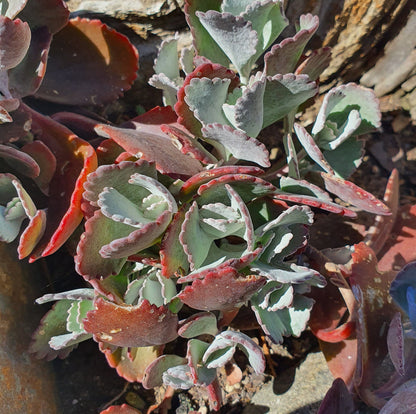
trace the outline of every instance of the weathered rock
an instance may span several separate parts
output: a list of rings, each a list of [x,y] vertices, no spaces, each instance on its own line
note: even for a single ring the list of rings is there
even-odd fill
[[[272,382],[266,383],[254,397],[252,403],[256,405],[269,408],[268,414],[310,413],[308,414],[316,413],[319,407],[321,401],[332,384],[333,378],[329,371],[324,357],[322,353],[318,352],[316,353],[309,353],[306,358],[293,374],[293,383],[289,383],[285,384],[286,392],[278,391],[282,384],[279,384],[279,378]],[[243,414],[252,414],[256,413],[255,408],[249,406],[244,409]],[[286,373],[282,373],[281,378],[287,381],[291,377]]]
[[[38,264],[29,265],[27,262],[19,261],[16,254],[16,247],[0,243],[0,383],[0,411],[9,414],[54,414],[60,412],[55,397],[54,379],[51,365],[44,361],[37,360],[27,352],[31,337],[40,320],[42,310],[33,302],[40,293],[38,289],[42,285],[40,268]]]

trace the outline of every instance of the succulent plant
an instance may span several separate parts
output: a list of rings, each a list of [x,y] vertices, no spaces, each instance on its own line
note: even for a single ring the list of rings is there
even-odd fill
[[[262,373],[266,363],[260,346],[232,323],[241,308],[251,308],[260,328],[276,344],[289,335],[299,336],[308,324],[321,342],[334,374],[348,355],[341,348],[354,353],[342,378],[368,404],[380,407],[391,397],[391,392],[379,397],[370,390],[374,367],[389,349],[400,374],[404,359],[398,352],[402,344],[391,340],[404,335],[391,296],[407,314],[415,328],[413,264],[402,270],[388,288],[398,269],[380,269],[383,259],[403,248],[399,239],[386,243],[390,229],[403,229],[404,223],[397,223],[397,176],[393,173],[384,202],[348,180],[363,159],[364,141],[359,137],[380,126],[380,111],[373,91],[353,83],[332,88],[323,99],[313,127],[303,126],[298,114],[319,97],[319,76],[330,62],[330,49],[305,50],[319,23],[317,16],[301,15],[295,36],[278,39],[288,23],[281,0],[185,1],[185,15],[193,36],[193,47],[178,51],[178,38],[162,42],[154,67],[155,73],[148,82],[163,91],[164,104],[119,125],[70,112],[56,113],[50,118],[33,109],[22,98],[32,95],[47,102],[84,106],[110,103],[133,82],[137,70],[137,52],[126,38],[96,20],[70,19],[64,1],[33,0],[2,3],[0,46],[2,80],[0,165],[0,241],[11,242],[20,235],[19,259],[29,256],[31,262],[56,252],[71,237],[76,240],[75,268],[89,286],[63,293],[47,294],[37,301],[57,303],[46,314],[34,336],[31,349],[38,357],[65,357],[78,343],[93,337],[110,365],[126,380],[141,382],[146,389],[162,385],[183,390],[195,386],[207,387],[213,409],[218,410],[222,399],[216,370],[231,362],[236,348],[245,353],[255,372]],[[363,243],[320,251],[308,242],[310,226],[320,226],[314,219],[329,214],[354,219],[359,211],[376,215],[376,226],[362,235]],[[272,145],[281,145],[286,155],[272,164],[268,146],[263,142],[266,128],[278,123],[283,131]],[[338,395],[348,394],[344,384],[338,379],[321,408],[331,407]],[[374,336],[383,322],[392,320],[389,333]],[[172,345],[180,337],[187,347],[177,356]],[[416,259],[407,244],[402,266]],[[103,412],[134,412],[128,406],[110,409]],[[378,303],[370,293],[383,288]],[[409,211],[414,231],[414,206]],[[73,232],[81,225],[81,235]]]

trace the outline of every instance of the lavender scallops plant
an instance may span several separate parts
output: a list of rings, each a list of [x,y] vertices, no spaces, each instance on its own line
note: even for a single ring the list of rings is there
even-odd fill
[[[234,327],[232,322],[242,307],[251,308],[259,326],[273,343],[281,343],[286,335],[299,336],[307,326],[314,300],[308,295],[312,288],[324,288],[327,279],[309,265],[305,255],[309,227],[314,224],[314,213],[322,211],[354,218],[359,210],[387,217],[391,209],[369,193],[347,180],[362,160],[364,143],[358,136],[380,126],[378,103],[372,91],[352,83],[328,91],[310,132],[296,120],[303,107],[318,97],[318,78],[330,61],[330,50],[325,48],[305,53],[307,43],[318,28],[317,16],[301,15],[295,36],[276,42],[288,23],[281,0],[186,0],[185,13],[193,38],[193,46],[177,52],[178,38],[162,42],[149,83],[163,92],[163,104],[118,126],[71,113],[58,113],[49,119],[21,103],[21,107],[32,123],[30,144],[26,135],[1,145],[0,156],[19,159],[20,174],[34,162],[66,156],[54,140],[51,131],[66,137],[66,153],[76,153],[70,168],[57,178],[55,171],[29,176],[53,205],[52,193],[58,191],[61,180],[71,179],[60,218],[53,217],[53,209],[37,210],[18,178],[8,170],[0,175],[0,188],[2,231],[2,241],[8,242],[18,236],[22,222],[28,217],[30,230],[22,233],[19,254],[24,258],[34,248],[31,260],[53,253],[69,238],[82,219],[82,231],[74,258],[76,271],[84,278],[89,287],[41,297],[38,303],[55,302],[35,333],[31,349],[36,355],[50,359],[66,356],[80,342],[93,337],[111,365],[128,381],[140,381],[146,389],[163,385],[185,390],[196,385],[207,387],[213,409],[219,409],[221,401],[217,370],[231,361],[236,349],[243,350],[256,373],[265,371],[265,356],[254,340]],[[103,104],[116,96],[102,96],[95,83],[92,91],[72,90],[63,84],[57,58],[47,69],[43,84],[29,93],[56,103]],[[123,69],[112,68],[105,79],[111,92],[130,87],[121,82],[133,80],[130,61],[138,54],[121,36],[105,30],[105,41],[117,51],[124,44]],[[287,156],[273,165],[263,140],[264,129],[279,122],[283,125],[282,143]],[[75,42],[78,28],[85,24],[76,19],[58,33],[47,50],[57,57],[65,42]],[[184,352],[176,356],[172,343],[179,337],[188,341]],[[18,64],[15,60],[2,72],[5,77]],[[5,112],[15,108],[2,100]],[[18,116],[8,121],[20,128]],[[55,231],[45,227],[50,220]],[[23,242],[31,234],[29,247]],[[42,137],[37,145],[32,136]],[[336,203],[330,193],[342,201]]]

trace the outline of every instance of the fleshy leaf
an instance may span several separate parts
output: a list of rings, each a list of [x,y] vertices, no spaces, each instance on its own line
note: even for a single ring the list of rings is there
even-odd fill
[[[178,333],[181,337],[190,338],[205,334],[216,335],[218,331],[217,324],[217,320],[214,314],[209,312],[200,312],[180,322],[180,327]]]
[[[390,209],[386,205],[371,194],[351,182],[326,173],[320,173],[324,180],[326,189],[331,193],[335,194],[343,200],[365,211],[381,215],[391,215]]]
[[[178,122],[186,127],[189,131],[195,135],[200,135],[201,125],[200,121],[196,119],[192,111],[189,107],[185,99],[186,97],[186,89],[190,84],[192,80],[197,78],[199,79],[204,78],[213,79],[218,78],[223,80],[227,79],[231,80],[228,90],[229,93],[236,88],[239,83],[239,79],[233,71],[225,67],[218,64],[204,63],[204,64],[197,66],[194,71],[188,74],[182,86],[177,93],[178,101],[175,105],[175,110],[178,116]],[[221,102],[222,105],[225,102]]]
[[[52,39],[52,35],[47,28],[43,26],[36,29],[32,32],[30,47],[23,60],[14,68],[9,71],[9,81],[10,89],[14,96],[21,98],[35,93],[40,86],[46,71],[46,66],[48,57],[48,53]]]
[[[46,228],[46,214],[44,210],[38,210],[30,219],[29,223],[23,232],[20,238],[19,243],[18,250],[19,259],[21,260],[29,255],[33,250],[42,237]]]
[[[405,366],[404,353],[404,337],[402,324],[401,319],[401,315],[398,311],[395,315],[391,321],[390,324],[387,336],[387,342],[389,354],[392,362],[396,370],[399,375],[405,375],[405,371],[404,364]]]
[[[355,133],[357,135],[365,133],[377,128],[381,125],[380,121],[381,115],[377,98],[372,90],[352,83],[331,89],[325,96],[322,105],[316,119],[312,132],[315,135],[324,128],[326,121],[331,121],[336,123],[339,127],[344,124],[348,117],[351,110],[355,109],[358,110],[361,122]]]
[[[195,280],[192,285],[188,286],[179,294],[179,298],[186,304],[194,309],[203,310],[229,310],[242,305],[255,292],[266,282],[264,278],[251,275],[247,277],[239,276],[237,271],[230,266],[208,272],[203,280]],[[222,287],[218,292],[218,285]]]
[[[216,369],[211,367],[206,366],[203,362],[203,357],[205,352],[208,348],[209,344],[205,342],[198,339],[189,339],[187,346],[187,354],[188,364],[191,370],[191,373],[195,384],[198,385],[206,386],[212,383],[216,377]]]
[[[0,16],[0,44],[2,49],[2,53],[0,59],[0,66],[1,70],[8,70],[18,65],[22,60],[26,54],[30,44],[31,32],[28,23],[24,22],[19,19],[12,20],[8,17]]]
[[[252,339],[242,332],[232,331],[228,330],[217,335],[214,340],[204,354],[203,361],[208,363],[206,365],[215,367],[217,366],[210,358],[211,355],[219,349],[230,346],[234,347],[237,346],[245,353],[249,360],[250,365],[251,365],[256,373],[259,374],[263,373],[265,368],[265,359],[263,353],[257,344]]]
[[[190,195],[196,192],[200,186],[216,178],[219,178],[224,175],[244,174],[256,176],[261,175],[264,171],[258,167],[252,166],[231,166],[218,167],[213,169],[203,171],[195,175],[186,181],[182,186],[180,191],[182,196]]]
[[[355,411],[354,401],[353,398],[345,384],[345,382],[340,378],[336,378],[331,387],[328,391],[323,400],[319,408],[318,414],[353,414]]]
[[[29,0],[18,16],[23,20],[28,22],[32,30],[41,27],[46,26],[51,34],[55,34],[65,26],[68,20],[69,14],[69,10],[64,1],[60,0]]]
[[[89,288],[79,288],[81,289],[76,289],[69,291],[58,293],[52,294],[48,294],[44,295],[36,300],[36,303],[41,304],[48,303],[46,302],[61,300],[65,299],[70,300],[84,300],[89,299],[91,300],[95,298],[94,290]]]
[[[189,85],[185,85],[185,101],[196,118],[204,125],[214,123],[227,124],[228,121],[223,111],[222,106],[226,101],[231,80],[228,78],[223,79],[219,78],[210,79],[208,78],[197,78],[197,77],[190,80]]]
[[[38,138],[54,153],[57,163],[61,167],[56,170],[51,182],[48,203],[47,225],[43,236],[31,257],[31,261],[35,260],[41,256],[46,256],[53,253],[66,241],[82,220],[81,202],[84,183],[88,174],[97,168],[97,160],[95,152],[91,145],[75,135],[68,129],[54,121],[31,110],[33,122],[32,130]]]
[[[187,272],[189,269],[189,263],[187,259],[187,256],[182,246],[178,241],[182,225],[185,218],[185,209],[180,209],[174,216],[172,221],[166,231],[161,245],[160,254],[163,276],[170,277],[177,272]]]
[[[334,174],[333,170],[325,158],[320,149],[310,134],[306,130],[304,127],[296,123],[295,122],[294,127],[297,136],[301,144],[311,159],[317,163],[324,171]]]
[[[49,342],[52,337],[67,334],[66,326],[66,322],[68,314],[67,313],[71,306],[72,302],[71,300],[60,300],[54,305],[50,311],[48,311],[41,321],[39,326],[35,332],[33,338],[33,340],[30,346],[30,352],[35,354],[37,358],[46,358],[47,360],[51,360],[57,357],[64,358],[70,353],[74,346],[69,347],[61,350],[54,350],[49,346]]]
[[[284,192],[277,190],[273,196],[277,199],[291,202],[299,204],[304,204],[308,206],[318,208],[334,213],[343,215],[343,216],[355,218],[357,215],[355,212],[345,207],[335,203],[323,198],[299,194],[295,194]]]
[[[246,135],[244,132],[234,129],[227,125],[221,125],[217,123],[212,124],[208,124],[202,128],[202,133],[206,140],[216,146],[219,144],[229,153],[236,158],[256,163],[264,167],[270,167],[269,154],[265,146],[259,141]],[[224,159],[228,158],[226,153],[222,155]]]
[[[200,56],[204,56],[212,61],[212,62],[220,64],[227,67],[230,61],[221,49],[208,33],[196,15],[196,11],[204,12],[210,10],[220,10],[221,1],[217,0],[186,0],[184,10],[186,19],[191,30],[193,40],[193,44],[196,51]]]
[[[258,322],[261,326],[263,330],[275,343],[279,343],[283,342],[283,337],[291,335],[300,336],[301,332],[305,329],[310,316],[310,312],[314,302],[313,300],[300,295],[296,295],[290,308],[282,309],[272,312],[261,308],[257,296],[253,296],[251,300],[252,304],[252,308],[255,313]]]
[[[298,75],[288,74],[282,75],[278,74],[271,77],[266,77],[266,88],[264,94],[264,105],[263,128],[267,127],[291,112],[308,99],[314,96],[317,91],[317,86],[315,82],[311,82],[307,75]]]
[[[229,119],[232,124],[242,130],[248,135],[253,138],[257,137],[261,130],[263,125],[263,115],[264,107],[263,109],[264,91],[267,83],[261,80],[260,81],[256,81],[244,88],[242,96],[238,98],[234,107],[233,110],[235,120]]]
[[[28,154],[20,150],[10,146],[0,144],[0,158],[6,161],[16,172],[24,175],[30,178],[35,178],[39,176],[40,172],[40,168],[37,162]]]
[[[170,107],[161,108],[157,107],[150,111],[134,119],[128,123],[124,124],[125,128],[114,127],[107,125],[100,125],[96,127],[96,132],[102,136],[111,138],[128,152],[150,162],[155,162],[157,168],[161,173],[188,177],[198,173],[202,168],[201,163],[189,156],[182,153],[173,143],[171,138],[160,129],[161,125],[176,122],[176,116]]]
[[[192,135],[188,130],[180,124],[175,125],[171,124],[169,125],[161,125],[161,129],[164,133],[168,134],[177,145],[180,149],[182,153],[186,154],[190,154],[196,159],[206,164],[213,164],[218,163],[218,160],[206,149],[197,141],[196,137]]]
[[[229,13],[220,13],[214,10],[210,10],[204,13],[197,11],[195,14],[209,34],[221,48],[236,68],[241,75],[243,79],[248,79],[252,63],[255,61],[256,49],[258,42],[258,35],[253,29],[251,23],[238,16],[234,16]]]
[[[413,386],[399,392],[390,399],[383,407],[380,411],[379,414],[412,413],[416,407],[416,386]]]
[[[88,312],[87,317],[84,321],[84,327],[86,331],[94,335],[95,340],[123,347],[143,347],[148,346],[161,345],[171,341],[177,337],[177,316],[171,313],[165,306],[159,307],[152,305],[145,299],[139,306],[124,306],[115,304],[107,301],[102,298],[98,298],[95,303],[95,310]]]
[[[294,37],[284,39],[281,43],[273,46],[270,51],[265,56],[265,71],[266,75],[271,76],[278,74],[292,73],[294,70],[299,60],[306,45],[317,29],[319,24],[319,18],[310,14],[300,15],[300,26],[299,30]]]
[[[37,163],[40,167],[40,171],[38,176],[34,177],[34,180],[44,194],[48,195],[49,191],[49,185],[55,173],[56,169],[56,157],[46,145],[42,141],[36,140],[23,146],[21,150],[25,153],[31,156]]]
[[[187,360],[185,358],[175,355],[163,355],[156,359],[146,368],[142,384],[145,389],[152,389],[163,384],[163,373],[172,367],[186,364]]]
[[[100,414],[138,414],[142,413],[138,410],[126,404],[122,404],[121,406],[117,406],[113,405],[103,411],[100,412]]]
[[[54,36],[49,53],[48,67],[43,82],[36,95],[44,99],[59,103],[77,105],[100,105],[110,102],[120,96],[124,91],[128,90],[136,77],[138,54],[135,48],[125,36],[108,27],[100,21],[77,18],[71,20],[61,31]]]
[[[108,363],[110,366],[116,369],[118,375],[130,382],[141,382],[144,377],[146,368],[157,358],[162,354],[162,346],[146,346],[138,348],[137,347],[131,348],[115,348],[117,349],[107,348],[105,344],[100,343],[100,350],[104,353]]]
[[[163,382],[165,386],[170,386],[176,389],[188,389],[194,386],[194,382],[192,376],[190,367],[187,365],[179,365],[170,368],[163,373]]]

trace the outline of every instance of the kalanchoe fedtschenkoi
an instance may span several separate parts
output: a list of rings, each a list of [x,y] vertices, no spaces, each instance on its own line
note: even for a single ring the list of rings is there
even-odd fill
[[[414,290],[409,278],[413,267],[406,267],[374,303],[372,292],[386,285],[407,262],[415,260],[408,241],[414,238],[414,207],[397,208],[398,187],[390,183],[391,195],[382,202],[348,179],[362,161],[364,142],[358,137],[381,125],[378,103],[372,91],[352,83],[335,87],[326,94],[312,128],[297,123],[297,113],[318,94],[319,76],[331,60],[328,47],[305,53],[307,44],[319,26],[317,16],[301,15],[294,36],[276,42],[288,23],[281,0],[185,1],[185,15],[193,36],[193,47],[178,51],[178,37],[162,42],[149,84],[163,90],[164,107],[157,107],[119,125],[97,121],[78,114],[59,113],[47,118],[22,103],[21,98],[32,95],[51,102],[72,105],[104,105],[128,89],[136,76],[138,53],[126,38],[97,20],[69,19],[64,1],[26,0],[2,4],[1,31],[0,172],[0,239],[9,242],[20,236],[19,256],[35,260],[58,251],[83,220],[75,258],[75,268],[92,287],[42,297],[39,302],[56,301],[35,333],[31,349],[38,357],[65,357],[80,342],[93,337],[109,363],[125,380],[141,382],[146,388],[188,389],[196,385],[206,387],[214,410],[220,409],[221,399],[217,370],[232,362],[236,349],[243,350],[256,373],[263,373],[266,364],[261,348],[248,336],[229,327],[241,308],[252,309],[259,326],[270,340],[280,344],[287,335],[299,336],[310,319],[312,331],[319,337],[334,373],[349,356],[343,379],[349,386],[353,381],[362,400],[379,407],[393,395],[394,383],[406,384],[414,376],[403,347],[410,334],[390,302],[392,296],[414,324]],[[363,236],[365,243],[320,252],[309,243],[310,228],[328,213],[355,219],[359,210],[377,215],[375,226]],[[388,352],[402,381],[394,377],[379,393],[371,391],[372,370],[378,360],[369,354]],[[264,129],[283,120],[285,159],[272,166],[269,151],[263,141]],[[338,407],[330,402],[346,390],[338,380],[322,407]],[[388,333],[370,311],[374,306],[390,325]],[[172,344],[187,342],[184,350],[175,356]],[[108,408],[107,412],[132,412],[128,406]],[[397,233],[386,243],[385,233],[391,230]]]

